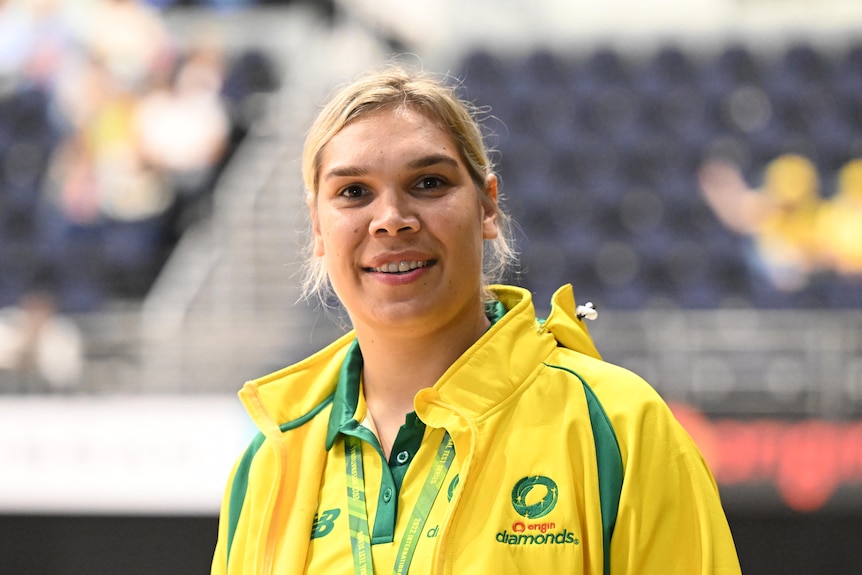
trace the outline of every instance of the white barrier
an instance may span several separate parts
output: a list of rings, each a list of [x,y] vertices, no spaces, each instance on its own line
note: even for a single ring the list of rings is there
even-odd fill
[[[23,513],[216,514],[230,468],[254,434],[254,428],[236,396],[198,396],[0,397],[0,513]]]

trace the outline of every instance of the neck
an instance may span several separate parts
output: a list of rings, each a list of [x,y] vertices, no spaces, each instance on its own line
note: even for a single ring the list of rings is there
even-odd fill
[[[380,442],[387,457],[392,444],[406,414],[414,410],[413,399],[421,389],[433,386],[448,368],[487,330],[489,323],[482,308],[476,318],[467,323],[461,322],[456,326],[426,334],[389,333],[357,326],[357,335],[363,355],[363,388],[368,411],[376,426]]]

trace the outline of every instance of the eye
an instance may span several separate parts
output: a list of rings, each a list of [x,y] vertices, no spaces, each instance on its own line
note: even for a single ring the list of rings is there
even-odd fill
[[[423,190],[432,190],[438,188],[444,184],[443,180],[438,177],[434,176],[426,176],[419,180],[416,187]]]
[[[342,189],[339,194],[341,196],[349,199],[354,198],[359,198],[365,195],[366,191],[364,188],[359,185],[353,184],[355,185],[350,185]]]

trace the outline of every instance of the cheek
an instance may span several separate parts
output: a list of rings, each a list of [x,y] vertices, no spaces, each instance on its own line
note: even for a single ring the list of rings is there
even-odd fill
[[[363,235],[363,227],[355,223],[337,219],[322,217],[314,232],[314,255],[318,257],[327,256],[331,259],[335,260],[347,254],[361,242]]]

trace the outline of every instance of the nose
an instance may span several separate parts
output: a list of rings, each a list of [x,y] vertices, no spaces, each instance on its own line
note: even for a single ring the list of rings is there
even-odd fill
[[[389,235],[394,236],[399,234],[418,231],[420,226],[418,216],[412,208],[410,201],[397,191],[393,191],[380,194],[377,199],[374,214],[370,226],[371,235]]]

